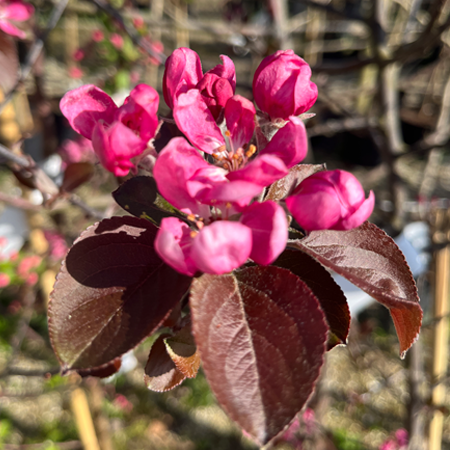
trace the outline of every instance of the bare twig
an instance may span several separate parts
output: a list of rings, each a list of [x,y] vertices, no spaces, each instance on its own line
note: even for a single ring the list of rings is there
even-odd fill
[[[20,76],[11,90],[6,94],[4,99],[0,106],[0,114],[4,108],[9,102],[18,88],[20,87],[28,76],[41,53],[45,42],[49,34],[55,27],[63,13],[67,5],[69,0],[59,0],[53,10],[49,20],[45,29],[39,37],[34,42],[26,57],[26,61],[21,70]]]
[[[23,168],[30,168],[33,166],[32,165],[28,159],[22,156],[17,155],[10,150],[6,147],[1,144],[0,145],[0,156],[7,160],[16,164]]]

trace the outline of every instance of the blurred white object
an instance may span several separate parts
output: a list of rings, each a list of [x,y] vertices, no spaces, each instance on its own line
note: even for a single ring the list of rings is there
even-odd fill
[[[428,225],[424,222],[414,222],[407,225],[399,236],[394,239],[397,244],[404,255],[414,277],[417,277],[427,270],[430,259],[430,255],[426,250],[430,244],[429,231]],[[348,302],[351,316],[355,317],[366,308],[375,301],[373,298],[341,276],[336,274],[332,274],[334,279],[344,292]]]

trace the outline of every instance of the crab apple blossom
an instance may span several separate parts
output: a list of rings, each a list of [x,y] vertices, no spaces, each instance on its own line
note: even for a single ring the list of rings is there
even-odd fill
[[[131,162],[131,158],[138,156],[145,150],[149,140],[154,137],[158,126],[157,110],[159,102],[159,96],[153,88],[144,84],[139,84],[132,90],[122,106],[119,109],[109,95],[93,85],[86,85],[66,93],[61,101],[60,106],[62,112],[68,120],[73,129],[92,142],[94,150],[103,166],[117,176],[124,176],[136,166]]]
[[[26,33],[15,26],[14,23],[19,22],[23,22],[29,19],[34,14],[34,7],[28,3],[17,0],[0,0],[0,30],[8,34],[22,39],[26,37]]]
[[[203,75],[200,58],[197,53],[187,48],[179,48],[173,52],[166,62],[166,68],[163,80],[163,89],[165,101],[170,108],[174,109],[177,103],[178,97],[182,94],[194,89],[199,91],[205,103],[215,120],[218,120],[229,98],[234,95],[236,86],[236,77],[234,64],[231,59],[224,55],[220,56],[223,62],[207,72]]]
[[[289,210],[302,228],[308,231],[329,229],[336,230],[348,230],[359,226],[368,219],[373,210],[375,198],[372,190],[367,199],[360,183],[351,173],[340,170],[318,172],[303,180],[293,192],[291,196],[286,199],[286,204]]]
[[[317,87],[314,83],[310,81],[311,73],[310,67],[303,59],[298,56],[291,50],[280,50],[264,59],[256,70],[253,81],[253,92],[255,101],[260,110],[268,114],[272,120],[279,119],[287,120],[291,116],[297,116],[308,110],[315,103],[318,94]]]
[[[188,218],[192,222],[191,226],[177,218],[164,218],[155,240],[155,249],[163,260],[175,269],[184,274],[192,276],[199,271],[212,274],[220,274],[227,273],[241,266],[250,258],[262,265],[268,265],[279,256],[286,246],[287,234],[287,219],[283,210],[277,203],[270,201],[260,203],[254,203],[245,209],[239,221],[223,220],[216,220],[213,215],[199,220],[193,216]]]

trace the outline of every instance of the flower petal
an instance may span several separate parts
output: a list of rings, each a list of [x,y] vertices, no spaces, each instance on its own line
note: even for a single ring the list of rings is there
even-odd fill
[[[129,96],[125,101],[123,106],[118,109],[116,118],[129,128],[138,133],[142,140],[147,142],[154,137],[158,124],[157,112],[159,104],[159,96],[154,88],[145,84],[139,84],[131,91]]]
[[[126,176],[134,165],[130,160],[134,157],[142,153],[146,146],[146,144],[128,128],[120,122],[115,122],[110,127],[101,120],[96,126],[92,135],[92,144],[101,164],[108,170],[118,176]]]
[[[288,224],[285,212],[281,206],[274,202],[269,200],[262,203],[254,202],[245,210],[241,217],[240,222],[252,229],[253,245],[250,256],[257,264],[267,265],[273,262],[285,249],[288,236]]]
[[[373,192],[374,191],[370,191],[369,196],[360,206],[355,212],[348,217],[340,221],[334,229],[339,230],[347,230],[359,227],[361,225],[370,217],[374,208],[375,202],[375,196]]]
[[[172,139],[166,147],[159,153],[158,158],[155,164],[153,174],[157,183],[159,192],[170,203],[184,212],[197,214],[208,217],[208,206],[200,205],[189,193],[187,183],[197,170],[210,166],[190,144],[184,138],[178,137]]]
[[[272,139],[260,153],[260,155],[269,154],[276,156],[282,160],[288,169],[301,162],[306,156],[308,148],[307,136],[305,127],[303,121],[295,116],[291,116],[288,123],[276,133]]]
[[[276,156],[267,154],[259,156],[245,166],[241,169],[228,173],[227,178],[230,180],[245,180],[257,184],[262,187],[267,186],[287,175],[288,171],[282,160]]]
[[[216,66],[205,74],[213,74],[219,76],[220,78],[224,78],[228,80],[234,92],[236,88],[236,76],[235,67],[233,61],[229,57],[225,55],[221,55],[222,64]]]
[[[13,1],[8,4],[2,8],[3,10],[3,17],[10,20],[21,22],[28,20],[32,16],[34,12],[34,8],[31,4],[20,1]]]
[[[191,236],[191,230],[185,223],[178,219],[173,217],[163,219],[154,242],[155,249],[163,261],[179,272],[192,277],[197,271],[195,264],[189,256],[193,240]]]
[[[60,103],[60,108],[63,114],[68,120],[73,129],[90,140],[97,121],[102,120],[107,124],[111,124],[114,120],[114,116],[118,108],[113,101],[110,96],[94,85],[85,85],[70,91],[65,94]]]
[[[235,150],[243,146],[244,144],[249,143],[253,135],[255,127],[255,117],[256,111],[253,103],[241,96],[235,95],[227,101],[225,108],[225,116],[227,128],[231,135],[231,140]]]
[[[191,250],[191,256],[197,267],[203,272],[213,274],[220,274],[227,273],[240,266],[246,262],[250,254],[252,247],[252,233],[249,227],[237,222],[223,221],[217,221],[203,228],[194,239]]]
[[[188,93],[179,95],[178,99],[173,112],[174,118],[179,128],[187,137],[193,146],[206,153],[212,154],[216,152],[219,147],[225,144],[222,134],[200,93],[197,89],[191,89]]]
[[[163,80],[163,92],[164,98],[169,108],[173,109],[179,94],[184,93],[196,86],[203,76],[200,59],[197,53],[190,49],[186,48],[179,48],[174,51],[170,57],[166,60],[165,69]]]
[[[0,30],[1,30],[10,35],[16,37],[23,39],[26,37],[26,33],[22,30],[21,30],[9,22],[5,20],[0,20]]]

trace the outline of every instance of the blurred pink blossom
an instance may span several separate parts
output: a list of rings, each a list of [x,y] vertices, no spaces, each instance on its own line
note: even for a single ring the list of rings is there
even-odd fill
[[[67,253],[69,249],[66,242],[64,238],[61,234],[56,232],[52,230],[44,230],[44,235],[49,244],[49,249],[50,257],[55,260],[59,260],[63,258]]]
[[[77,79],[82,78],[84,74],[82,70],[78,67],[74,66],[76,67],[71,67],[69,70],[69,76],[72,78]]]
[[[113,402],[113,405],[122,410],[126,412],[131,412],[133,408],[133,404],[123,395],[121,394],[117,394]]]
[[[80,61],[85,58],[85,53],[82,49],[78,49],[74,52],[73,57],[73,59],[76,61]]]
[[[92,36],[92,40],[96,42],[100,42],[104,40],[104,34],[101,30],[97,29],[98,30],[93,31]]]
[[[68,139],[64,141],[58,151],[58,152],[66,166],[69,164],[80,162],[89,162],[94,163],[96,159],[95,153],[90,140],[80,135],[77,139],[73,140]]]
[[[25,281],[28,286],[33,286],[37,283],[38,279],[38,274],[34,272],[32,273],[31,273],[26,277]]]
[[[31,270],[36,268],[41,264],[42,260],[42,258],[36,255],[25,257],[20,262],[17,269],[17,274],[21,277],[25,279],[26,279],[28,275],[29,275]]]
[[[6,274],[4,273],[0,273],[0,288],[3,288],[9,285],[11,280],[10,281],[10,277]]]
[[[397,442],[393,439],[388,439],[380,446],[379,450],[397,450]]]
[[[112,33],[110,37],[110,40],[114,47],[120,50],[121,49],[123,48],[124,42],[123,37],[120,35],[116,33]]]
[[[403,428],[399,428],[395,433],[395,437],[399,446],[402,447],[406,447],[408,444],[409,440],[408,431],[405,429]]]
[[[19,22],[23,22],[29,19],[34,14],[34,7],[28,3],[17,0],[0,0],[0,30],[8,34],[22,39],[26,37],[26,33],[15,26],[14,23]]]

